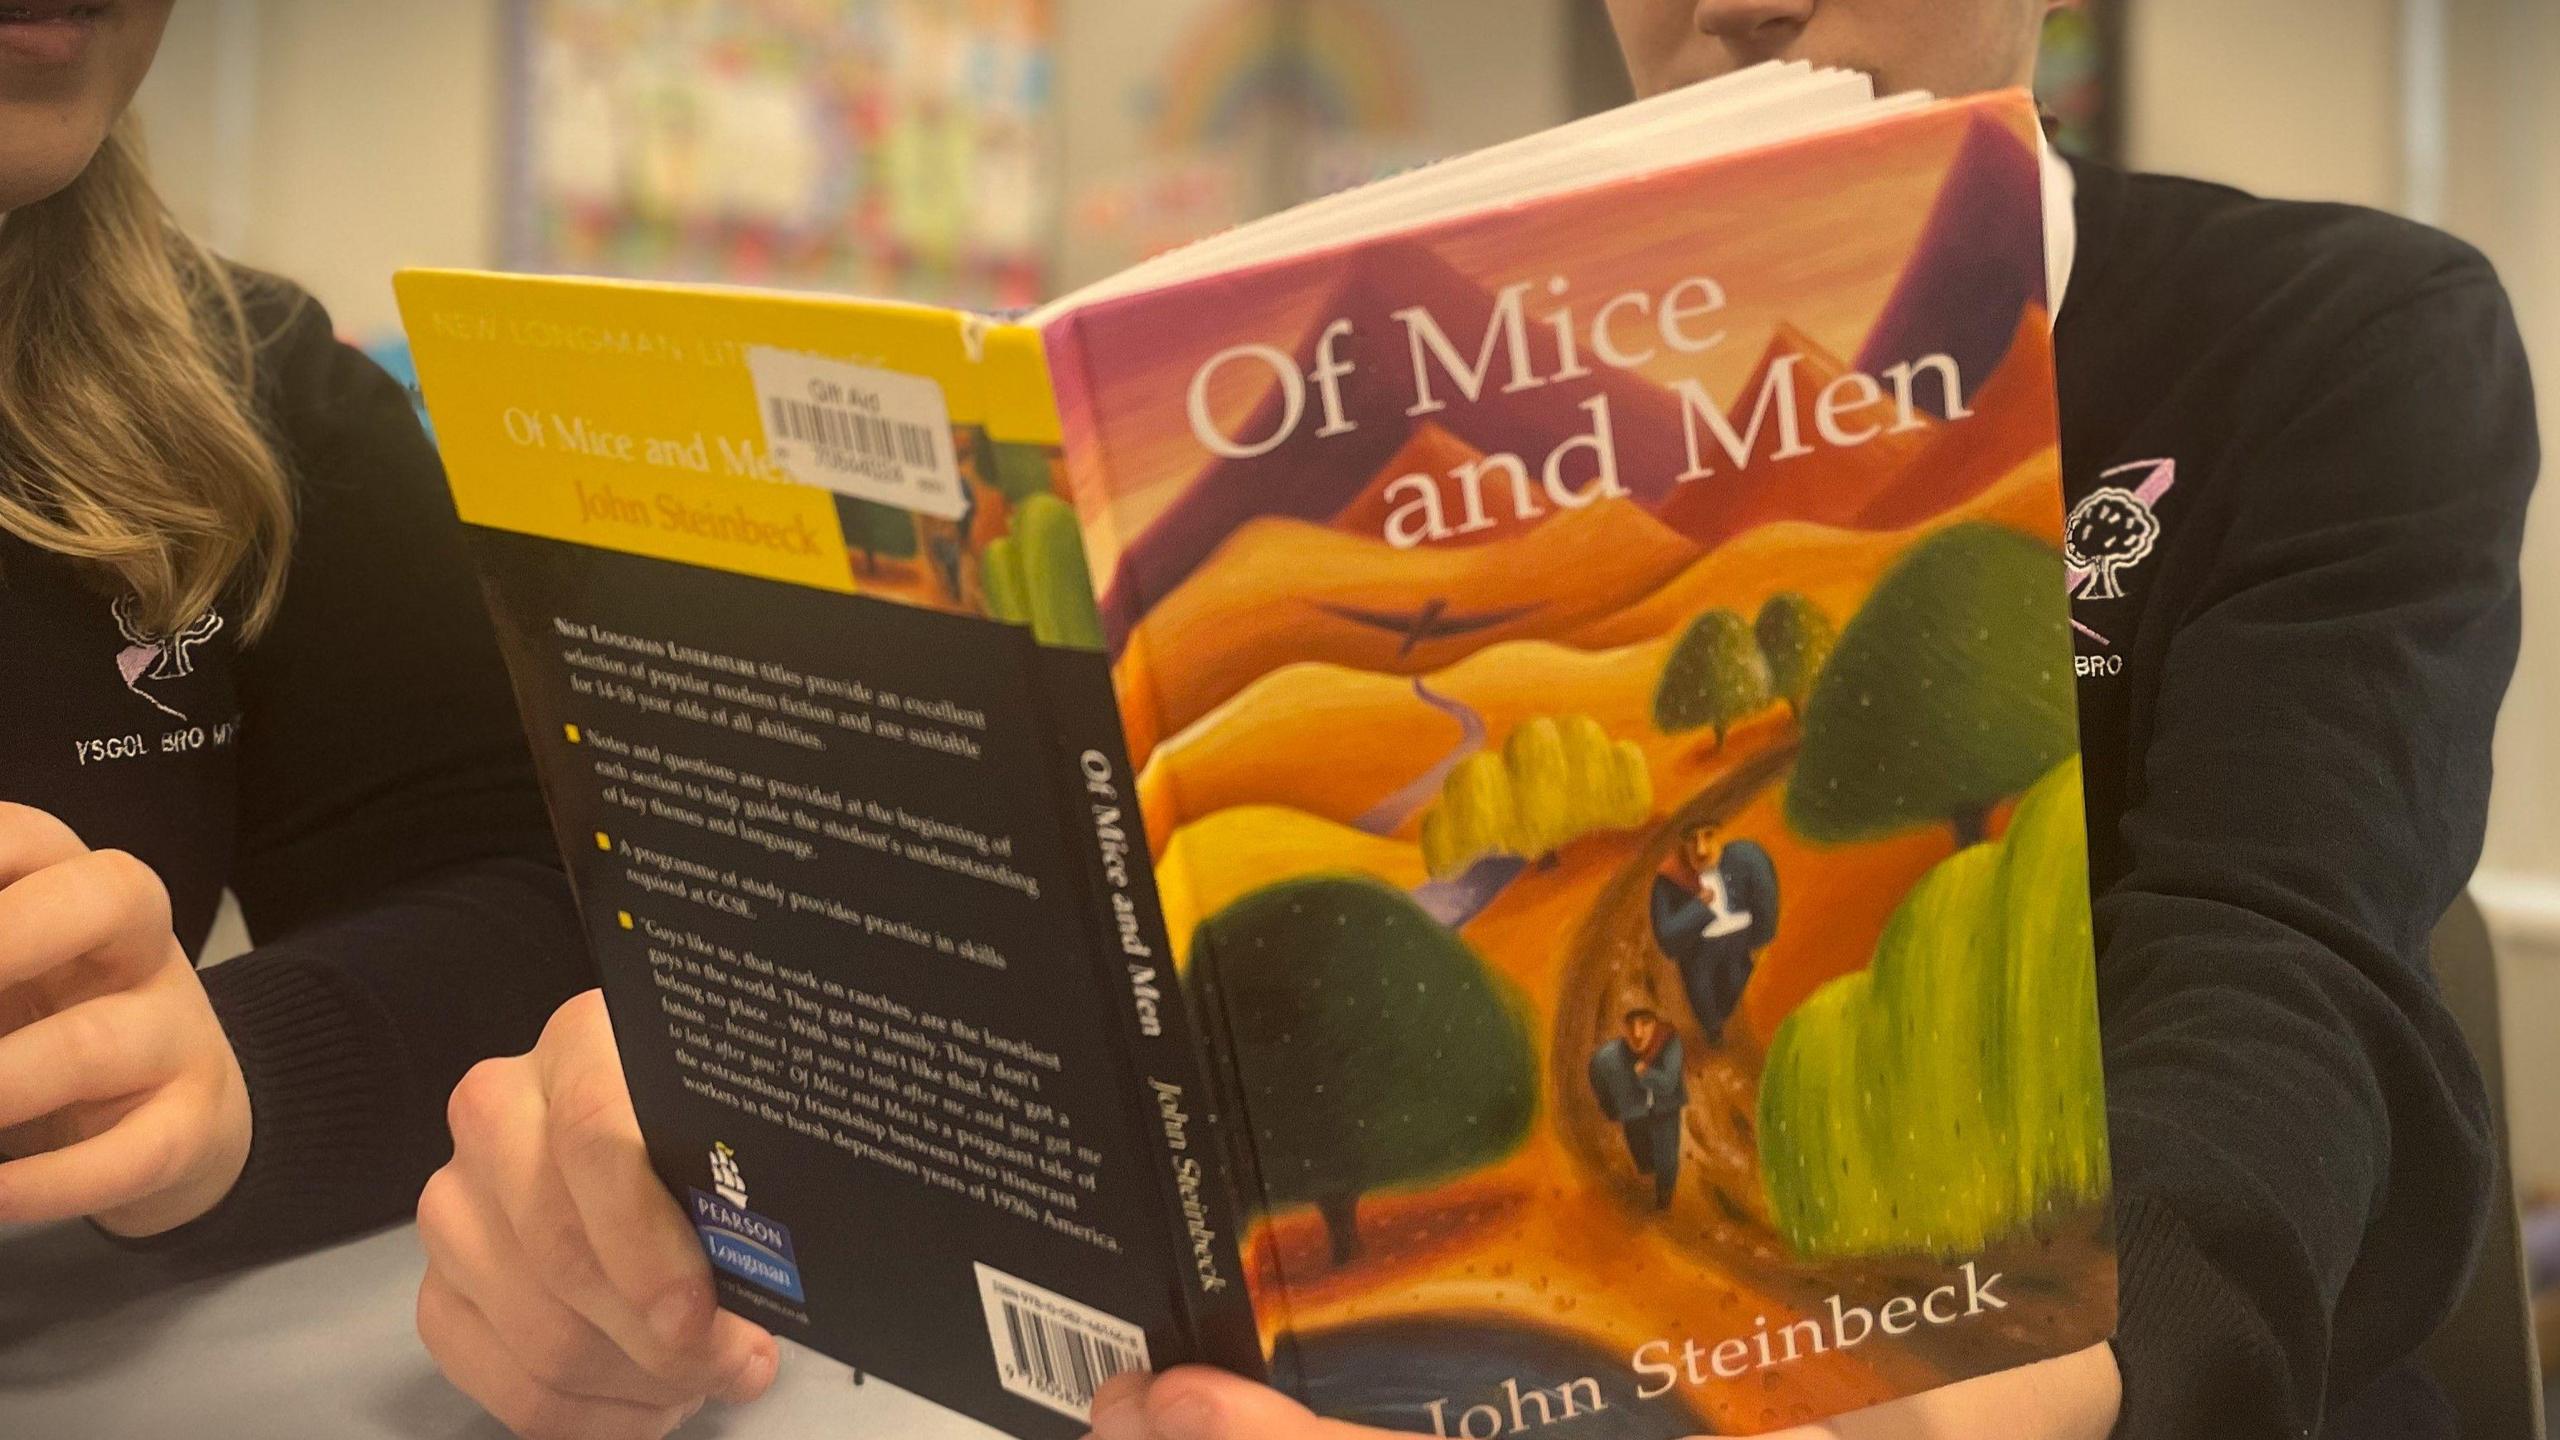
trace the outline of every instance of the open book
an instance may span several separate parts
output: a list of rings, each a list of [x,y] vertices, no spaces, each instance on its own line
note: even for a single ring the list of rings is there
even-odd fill
[[[1018,323],[831,297],[442,272],[403,274],[401,303],[585,915],[644,1131],[740,1312],[1017,1437],[1072,1437],[1107,1374],[1202,1360],[1270,1378],[1327,1414],[1444,1437],[1748,1434],[1820,1418],[2104,1339],[2116,1308],[2034,114],[2025,97],[1876,99],[1865,77],[1774,64],[1329,199],[1165,255]]]

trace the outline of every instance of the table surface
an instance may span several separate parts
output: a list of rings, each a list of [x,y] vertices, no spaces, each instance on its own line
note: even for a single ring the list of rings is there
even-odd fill
[[[0,1436],[23,1440],[506,1440],[506,1433],[441,1378],[413,1332],[412,1307],[423,1260],[413,1228],[397,1229],[278,1265],[211,1278],[188,1278],[110,1246],[83,1226],[0,1232]],[[916,1440],[1002,1440],[992,1430],[876,1381],[856,1382],[847,1367],[787,1343],[778,1383],[761,1403],[740,1409],[712,1408],[677,1434],[681,1440],[803,1440],[885,1436]]]

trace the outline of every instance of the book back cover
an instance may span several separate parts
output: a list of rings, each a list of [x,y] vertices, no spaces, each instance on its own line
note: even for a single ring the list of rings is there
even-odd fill
[[[1158,1103],[1196,1090],[1196,1050],[1178,1005],[1162,1011],[1105,909],[1114,894],[1152,914],[1153,892],[1102,879],[1119,822],[1094,772],[1123,764],[1071,510],[1055,492],[1046,394],[991,419],[970,321],[945,311],[738,292],[429,272],[403,275],[399,288],[425,386],[571,875],[652,1159],[698,1231],[729,1305],[766,1326],[1019,1437],[1076,1437],[1098,1382],[1122,1370],[1201,1360],[1256,1366],[1222,1198],[1182,1179],[1176,1141],[1210,1133],[1206,1106]],[[1220,1339],[1217,1305],[1228,1291],[1242,1344]]]

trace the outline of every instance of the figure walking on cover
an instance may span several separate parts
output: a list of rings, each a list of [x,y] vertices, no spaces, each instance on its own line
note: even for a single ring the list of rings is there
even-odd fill
[[[1664,873],[1655,876],[1650,905],[1652,931],[1662,953],[1677,967],[1697,1021],[1710,1040],[1721,1035],[1753,972],[1759,952],[1776,936],[1779,907],[1779,880],[1771,856],[1754,840],[1737,839],[1718,850],[1714,822],[1691,828]]]
[[[1590,1061],[1589,1081],[1604,1112],[1622,1127],[1635,1170],[1653,1178],[1655,1209],[1668,1209],[1675,1191],[1681,1151],[1681,1122],[1687,1099],[1683,1047],[1675,1031],[1653,1009],[1638,1007],[1624,1015],[1625,1034],[1604,1044]]]

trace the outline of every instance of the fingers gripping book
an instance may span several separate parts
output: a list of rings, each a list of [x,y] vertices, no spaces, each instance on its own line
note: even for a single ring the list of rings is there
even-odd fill
[[[810,295],[443,272],[404,274],[402,307],[583,910],[650,1153],[741,1313],[1015,1436],[1072,1437],[1109,1374],[1204,1361],[1269,1379],[1328,1415],[1435,1436],[1758,1434],[2090,1345],[2112,1330],[2115,1292],[2034,114],[2023,97],[1876,99],[1864,78],[1780,64],[1389,180],[1175,251],[1018,321]]]

